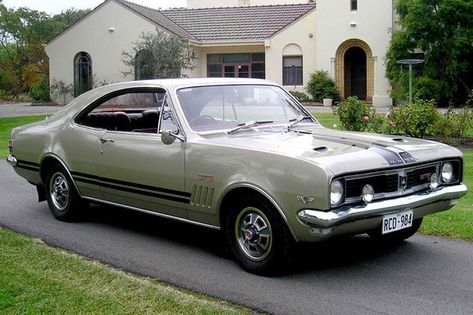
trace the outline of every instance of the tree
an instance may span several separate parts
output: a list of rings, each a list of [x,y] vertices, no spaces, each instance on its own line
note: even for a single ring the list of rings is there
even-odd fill
[[[56,15],[52,18],[46,13],[26,8],[12,9],[8,9],[2,4],[0,4],[0,73],[2,78],[0,81],[0,89],[4,89],[9,91],[14,98],[21,93],[30,92],[33,87],[37,87],[35,93],[38,95],[37,89],[44,86],[41,82],[48,78],[48,58],[43,47],[47,41],[59,33],[89,11],[82,10],[69,10]]]
[[[190,48],[186,40],[158,29],[153,33],[142,33],[138,41],[134,43],[132,52],[123,51],[122,55],[124,64],[129,67],[128,71],[123,72],[123,76],[134,75],[136,79],[167,78],[173,78],[182,77],[182,70],[191,70],[194,66],[196,58],[194,50]]]
[[[396,9],[399,16],[401,30],[394,31],[387,55],[387,75],[393,87],[392,97],[397,98],[406,98],[408,82],[408,72],[398,64],[396,60],[415,57],[425,59],[425,64],[415,66],[414,97],[424,99],[433,99],[439,104],[446,104],[450,102],[458,103],[465,102],[473,87],[473,1],[469,0],[398,0]]]

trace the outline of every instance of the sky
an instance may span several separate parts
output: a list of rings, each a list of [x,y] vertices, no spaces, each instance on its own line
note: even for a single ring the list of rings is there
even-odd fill
[[[34,10],[43,11],[49,14],[56,14],[71,8],[80,9],[84,9],[88,8],[93,9],[105,0],[3,0],[3,4],[8,8],[27,7]],[[128,0],[128,1],[143,5],[151,8],[160,9],[158,8],[166,9],[172,7],[187,7],[187,0]]]

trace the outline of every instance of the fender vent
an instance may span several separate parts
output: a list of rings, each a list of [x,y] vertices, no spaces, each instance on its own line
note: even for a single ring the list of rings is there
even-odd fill
[[[213,198],[214,192],[214,188],[212,188],[201,186],[194,185],[192,191],[191,201],[191,205],[210,208],[212,205]]]

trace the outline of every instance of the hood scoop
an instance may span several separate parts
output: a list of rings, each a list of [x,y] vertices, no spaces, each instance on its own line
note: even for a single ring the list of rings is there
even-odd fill
[[[313,150],[317,152],[321,152],[320,153],[328,151],[328,148],[325,146],[318,146],[320,147],[315,147]]]

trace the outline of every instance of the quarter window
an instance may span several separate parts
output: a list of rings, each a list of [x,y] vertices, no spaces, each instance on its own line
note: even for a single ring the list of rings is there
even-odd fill
[[[289,56],[287,57],[283,57],[283,85],[303,85],[303,75],[302,60],[302,56]]]

